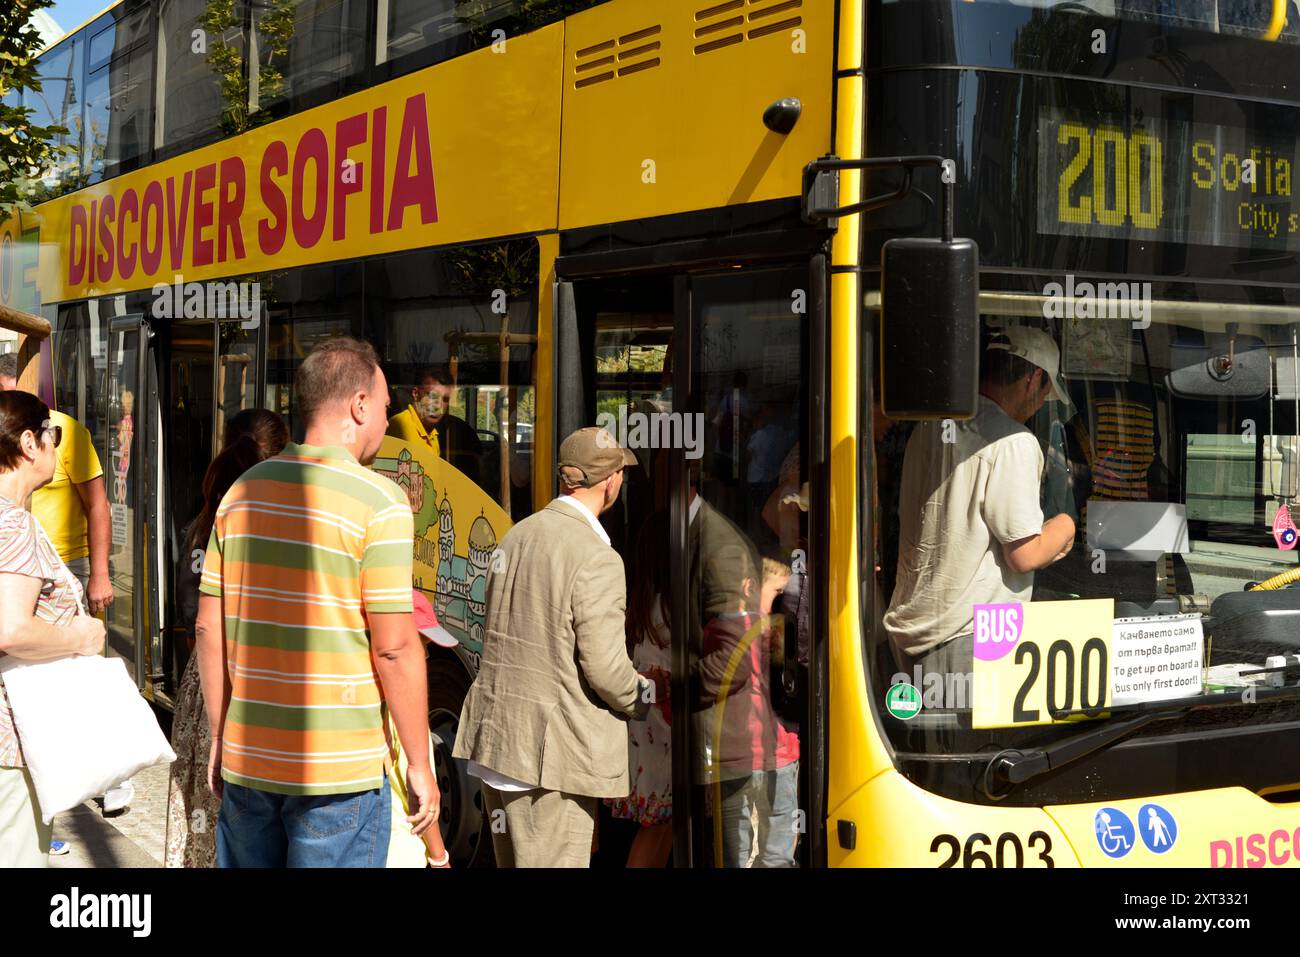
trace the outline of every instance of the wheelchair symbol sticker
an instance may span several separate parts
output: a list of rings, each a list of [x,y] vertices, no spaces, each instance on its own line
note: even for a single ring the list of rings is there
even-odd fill
[[[1112,807],[1104,807],[1095,814],[1094,825],[1097,841],[1102,851],[1110,858],[1117,859],[1124,857],[1133,849],[1135,837],[1135,829],[1132,821],[1124,812]]]
[[[1178,830],[1174,817],[1168,810],[1158,805],[1148,804],[1142,806],[1138,813],[1138,824],[1143,842],[1149,851],[1158,854],[1162,854],[1170,850],[1176,842]]]

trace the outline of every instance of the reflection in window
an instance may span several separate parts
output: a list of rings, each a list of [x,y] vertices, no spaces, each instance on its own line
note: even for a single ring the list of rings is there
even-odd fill
[[[219,338],[216,388],[218,397],[217,418],[213,431],[214,455],[224,441],[224,425],[240,411],[257,407],[258,351],[258,328],[246,328],[241,320],[218,320],[216,324]]]
[[[90,432],[97,448],[102,455],[106,447],[107,427],[103,402],[108,326],[101,318],[100,301],[92,300],[59,307],[52,336],[55,407],[83,424]]]
[[[517,520],[531,511],[532,448],[535,413],[534,369],[538,252],[532,239],[447,250],[440,253],[420,252],[375,261],[367,265],[367,337],[378,347],[392,393],[390,433],[437,443],[440,454],[473,480]]]
[[[1249,37],[1263,37],[1270,25],[1274,5],[1273,0],[1001,0],[1015,5],[1049,9],[1065,8],[1074,13],[1090,13],[1103,17],[1112,17]],[[1295,25],[1298,8],[1289,0],[1290,15],[1279,39],[1292,43],[1300,42],[1300,34]]]
[[[251,60],[254,67],[249,78],[249,102],[252,110],[268,110],[316,90],[331,89],[341,93],[345,79],[358,76],[362,71],[367,19],[366,3],[361,0],[269,0],[255,5]]]
[[[257,276],[269,321],[267,351],[266,400],[263,406],[283,416],[295,442],[303,441],[304,425],[293,396],[294,375],[301,362],[315,345],[333,336],[357,334],[355,324],[361,310],[360,288],[361,269],[356,263],[303,268]]]
[[[807,438],[804,426],[806,321],[790,307],[790,291],[805,287],[805,270],[752,270],[692,279],[692,301],[698,318],[699,344],[692,388],[702,409],[704,441],[696,446],[697,460],[688,444],[687,597],[693,707],[692,807],[701,826],[696,855],[716,867],[793,867],[799,862],[800,715],[807,715],[809,647],[797,624],[809,606],[808,565],[798,558],[807,542],[807,518],[799,503]]]
[[[533,30],[599,4],[607,0],[377,0],[375,62],[380,64],[412,57],[415,65],[422,65],[494,43],[503,36],[509,37]]]
[[[231,3],[229,14],[221,17],[206,0],[162,0],[159,16],[159,63],[157,144],[160,148],[193,141],[197,137],[213,138],[223,122],[227,132],[236,132],[239,117],[247,112],[247,83],[243,76],[245,38],[242,27],[244,3]],[[203,30],[201,45],[195,35],[195,30]]]
[[[510,16],[514,4],[513,0],[483,0],[476,4],[458,3],[454,0],[380,0],[379,8],[376,62],[382,63],[425,50],[434,49],[451,50],[459,43],[468,45],[467,37],[476,26],[486,26]]]
[[[202,483],[207,467],[214,455],[213,404],[213,384],[214,323],[208,319],[173,323],[163,334],[167,340],[168,367],[162,413],[167,446],[167,463],[170,500],[168,531],[179,559],[179,550],[184,540],[183,531],[203,505]]]
[[[1045,320],[1033,295],[1021,313],[983,316],[988,336],[1020,326],[1046,333],[1059,348],[1060,372],[1070,405],[1047,401],[1025,424],[1042,451],[1039,502],[1044,523],[1064,512],[1077,519],[1072,547],[1032,572],[1032,602],[1112,598],[1115,618],[1200,614],[1205,632],[1205,692],[1242,687],[1241,672],[1263,667],[1267,656],[1292,651],[1300,591],[1283,587],[1297,571],[1292,515],[1300,506],[1300,331],[1294,306],[1188,301],[1189,288],[1171,283],[1151,299],[1149,328],[1138,328],[1126,318],[1084,315]],[[912,723],[890,719],[885,725],[899,752],[953,753],[1040,744],[1073,733],[1069,727],[972,729],[967,706],[931,708]],[[876,468],[881,503],[891,489],[904,523],[921,530],[925,515],[958,515],[967,502],[950,500],[960,486],[949,474],[941,484],[918,482],[905,462],[937,449],[929,424],[918,425],[903,457],[876,444],[876,463],[894,457],[894,468]],[[940,531],[897,535],[893,550],[877,547],[876,564],[902,570],[923,561],[952,581],[965,581],[970,561],[961,538]],[[1294,702],[1269,711],[1225,708],[1167,723],[1142,737],[1212,725],[1218,731],[1297,718]],[[919,656],[894,664],[890,617],[883,628],[874,627],[876,675],[881,694],[895,672],[970,672],[969,651],[954,664],[928,665]],[[973,630],[969,613],[948,641],[953,648]],[[980,296],[1006,314],[1005,293],[985,291]],[[960,607],[961,597],[933,594],[939,609]],[[877,616],[893,604],[887,593],[876,595]],[[996,489],[991,482],[979,503],[983,516]],[[963,793],[968,784],[948,781],[945,794]],[[951,474],[971,459],[953,455]],[[937,626],[925,626],[929,636],[944,640]],[[1034,286],[1009,280],[1021,294]]]
[[[23,104],[33,111],[29,119],[33,125],[62,127],[69,132],[54,137],[54,145],[70,149],[68,153],[59,157],[43,181],[44,190],[51,196],[78,188],[79,154],[81,142],[81,108],[85,93],[81,87],[82,41],[80,36],[65,40],[40,57],[36,68],[42,89],[24,91]]]
[[[85,140],[82,158],[82,171],[87,177],[87,183],[92,183],[138,165],[148,150],[151,138],[149,128],[152,64],[152,51],[145,42],[132,48],[119,50],[100,68],[89,73],[87,81],[85,115]],[[135,31],[119,31],[118,36],[125,43]],[[143,20],[148,11],[143,11],[134,19]],[[112,27],[99,36],[114,34]]]

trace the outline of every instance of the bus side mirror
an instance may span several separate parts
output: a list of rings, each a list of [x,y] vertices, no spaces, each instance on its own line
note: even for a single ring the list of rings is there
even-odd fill
[[[880,343],[882,412],[891,419],[969,419],[977,412],[979,367],[978,246],[970,239],[897,238],[885,242],[882,249]]]

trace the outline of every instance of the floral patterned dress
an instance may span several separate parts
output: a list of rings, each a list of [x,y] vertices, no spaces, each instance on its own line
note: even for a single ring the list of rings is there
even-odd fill
[[[645,720],[628,722],[629,749],[630,793],[626,798],[608,799],[613,817],[638,821],[645,827],[670,821],[672,808],[671,769],[671,702],[666,698],[655,702]],[[652,614],[653,640],[642,639],[633,650],[633,664],[636,671],[653,679],[658,671],[667,677],[671,672],[670,632],[662,616],[660,603],[654,602]]]
[[[167,817],[165,867],[216,867],[216,831],[220,802],[209,790],[206,777],[211,745],[211,737],[201,691],[197,666],[197,654],[192,654],[184,672],[173,722],[172,746],[178,757],[171,766]]]
[[[207,770],[211,747],[211,737],[197,667],[198,654],[190,654],[179,688],[176,709],[173,717],[172,746],[177,756],[170,769],[166,838],[165,867],[216,867],[216,829],[221,802],[211,792],[207,783]],[[181,590],[189,583],[196,590],[200,567],[192,566],[187,556],[182,578],[188,575],[193,581],[180,583]]]

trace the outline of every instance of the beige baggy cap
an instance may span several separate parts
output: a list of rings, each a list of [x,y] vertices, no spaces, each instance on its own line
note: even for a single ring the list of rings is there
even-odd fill
[[[560,446],[557,467],[561,482],[568,487],[592,487],[623,467],[638,464],[632,452],[620,446],[614,436],[605,429],[597,427],[586,427],[576,431],[566,438]]]

